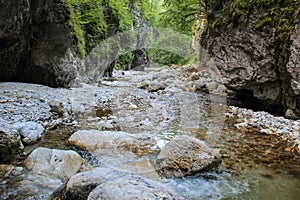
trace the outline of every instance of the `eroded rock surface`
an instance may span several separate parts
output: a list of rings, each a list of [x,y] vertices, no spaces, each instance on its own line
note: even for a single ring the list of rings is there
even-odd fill
[[[201,172],[207,171],[220,164],[220,161],[214,156],[212,151],[204,142],[192,137],[183,135],[181,136],[177,136],[170,141],[161,151],[157,158],[157,165],[160,171],[164,176],[169,177],[179,177],[191,175]]]
[[[229,2],[207,1],[208,30],[203,42],[207,49],[214,58],[215,64],[222,76],[221,82],[227,87],[237,91],[237,96],[241,101],[248,102],[248,107],[267,110],[283,114],[289,109],[291,110],[287,117],[296,118],[300,118],[299,107],[300,103],[299,98],[299,36],[299,22],[291,39],[293,43],[291,47],[289,46],[290,42],[288,39],[282,40],[284,37],[280,31],[276,31],[278,26],[271,23],[266,23],[261,29],[257,30],[257,23],[261,20],[260,11],[250,11],[246,21],[237,24],[233,21],[214,26],[211,25],[216,21],[216,17],[222,7]],[[254,106],[250,105],[252,100]],[[278,6],[275,2],[274,7]],[[293,114],[290,114],[292,110]]]
[[[296,26],[295,31],[291,38],[293,42],[292,46],[291,47],[291,53],[288,64],[287,65],[287,72],[290,74],[291,78],[290,83],[293,94],[295,94],[290,97],[288,97],[288,101],[290,106],[290,109],[295,110],[298,114],[300,111],[300,96],[299,98],[300,92],[300,21]],[[300,19],[300,14],[299,17]]]

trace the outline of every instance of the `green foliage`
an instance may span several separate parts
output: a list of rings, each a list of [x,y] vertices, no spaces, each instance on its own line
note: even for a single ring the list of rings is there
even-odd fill
[[[195,20],[195,16],[197,5],[199,4],[199,0],[165,0],[163,4],[166,10],[165,11],[161,13],[161,17],[162,25],[167,28],[172,28],[172,29],[186,34],[190,34],[191,36],[191,27],[192,27]]]
[[[221,6],[222,5],[217,6],[222,9],[217,13],[216,18],[213,24],[213,28],[214,27],[225,25],[228,27],[226,28],[232,28],[236,26],[241,25],[247,22],[249,15],[250,14],[252,10],[252,6],[250,4],[248,0],[228,0],[230,1],[226,1],[225,5]]]
[[[133,12],[135,8],[140,12],[142,17],[149,22],[150,26],[171,28],[171,29],[191,35],[192,26],[195,20],[195,13],[198,0],[187,0],[189,1],[177,0],[173,1],[169,0],[87,0],[62,0],[69,7],[71,24],[78,51],[82,59],[99,43],[116,32],[125,31],[133,27]],[[182,56],[178,56],[178,53],[164,49],[153,48],[148,50],[150,56],[154,61],[162,64],[181,63],[185,63],[186,61]],[[128,65],[132,59],[132,53],[125,49],[120,49],[117,66]]]
[[[120,57],[119,55],[117,62],[116,63],[116,69],[119,70],[123,70],[127,68],[127,66],[128,68],[131,62],[132,62],[133,56],[132,52],[125,52],[121,50],[121,52],[119,52]]]
[[[117,17],[119,21],[119,30],[122,31],[123,31],[129,28],[127,27],[132,27],[133,23],[132,18],[132,14],[129,12],[128,7],[128,0],[109,0],[108,3],[108,4],[112,10],[113,15]]]
[[[188,35],[168,29],[157,29],[157,31],[152,33],[152,35],[148,35],[149,49],[147,50],[149,58],[153,63],[157,63],[162,65],[177,64],[185,64],[193,59],[194,51],[191,47],[192,37]]]
[[[143,13],[144,17],[149,23],[152,27],[156,27],[161,26],[160,15],[160,13],[164,11],[163,2],[162,0],[136,0],[134,4],[135,7]]]
[[[104,13],[103,12],[102,1],[96,0],[63,0],[68,6],[70,10],[70,14],[71,24],[73,28],[75,37],[77,41],[77,45],[81,58],[84,58],[86,53],[86,49],[92,47],[106,31],[107,25],[105,19]]]
[[[149,48],[147,51],[149,58],[151,61],[151,63],[153,63],[151,67],[157,67],[163,65],[178,64],[180,65],[187,64],[189,61],[177,54],[172,52],[161,49],[153,49]]]
[[[108,36],[108,28],[113,25],[117,27],[119,31],[123,31],[132,27],[132,16],[127,7],[128,3],[128,0],[63,0],[64,4],[65,2],[69,8],[70,12],[71,26],[72,24],[74,35],[81,58],[85,57],[87,51],[89,51],[95,47],[101,40]]]
[[[79,22],[78,17],[79,16],[75,14],[73,7],[71,7],[70,10],[70,19],[71,19],[74,32],[75,35],[77,40],[77,44],[78,50],[80,54],[81,58],[85,57],[85,41],[84,32],[81,26],[78,22]]]

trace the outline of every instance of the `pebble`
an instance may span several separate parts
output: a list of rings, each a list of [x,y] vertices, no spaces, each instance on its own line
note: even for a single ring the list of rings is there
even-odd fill
[[[249,109],[234,107],[236,106],[229,106],[227,114],[226,112],[226,117],[235,119],[236,123],[235,122],[234,126],[242,131],[247,130],[250,132],[253,130],[255,130],[263,134],[276,135],[282,138],[282,139],[291,141],[298,147],[298,151],[300,154],[300,142],[299,138],[300,130],[299,126],[300,124],[299,120],[297,121],[291,119],[287,119],[283,117],[277,117],[263,111],[255,112]]]

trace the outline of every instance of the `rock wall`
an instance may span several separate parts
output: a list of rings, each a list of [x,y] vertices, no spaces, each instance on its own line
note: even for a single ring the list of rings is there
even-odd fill
[[[11,80],[16,77],[17,74],[20,67],[18,66],[22,63],[26,63],[26,57],[28,53],[29,49],[30,26],[29,25],[31,21],[30,10],[30,4],[27,0],[13,1],[7,1],[1,0],[0,3],[0,81],[7,81]]]
[[[284,42],[280,40],[280,33],[277,33],[275,27],[271,25],[266,25],[260,31],[254,27],[257,22],[259,13],[252,11],[248,16],[246,23],[239,23],[235,26],[224,24],[220,26],[212,26],[216,20],[216,15],[221,6],[219,1],[212,0],[207,2],[207,12],[209,25],[206,33],[203,39],[203,44],[214,58],[215,63],[223,77],[222,83],[226,85],[227,87],[236,91],[238,97],[248,101],[250,97],[255,105],[260,108],[281,113],[285,113],[289,117],[300,117],[299,84],[299,78],[300,74],[299,67],[299,24],[292,38],[293,42],[290,53],[289,50],[290,41]]]
[[[146,51],[147,46],[148,48],[147,40],[147,36],[149,25],[147,21],[145,20],[143,15],[140,10],[139,10],[135,8],[132,10],[133,14],[133,25],[136,30],[137,28],[136,44],[135,49],[133,52],[133,58],[131,64],[130,69],[137,70],[144,70],[144,68],[149,66],[149,60],[148,55]]]
[[[291,77],[290,84],[291,88],[290,88],[292,96],[291,96],[289,100],[291,102],[289,103],[290,107],[300,113],[300,15],[298,15],[298,23],[296,26],[295,31],[291,38],[292,38],[293,43],[291,47],[291,54],[289,58],[289,61],[286,67],[287,69],[288,75],[289,73]]]
[[[5,1],[0,1],[0,26],[1,30],[0,35],[0,81],[20,81],[38,83],[56,87],[66,87],[71,80],[75,78],[76,67],[74,65],[76,58],[71,52],[71,28],[67,23],[69,19],[69,12],[66,6],[59,0],[44,1],[32,0],[31,1],[24,0],[11,2]]]

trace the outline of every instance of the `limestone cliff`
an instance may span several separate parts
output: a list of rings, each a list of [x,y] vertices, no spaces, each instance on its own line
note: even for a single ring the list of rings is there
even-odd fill
[[[268,1],[259,4],[260,1],[236,1],[234,0],[224,1],[211,0],[207,2],[207,13],[209,25],[203,39],[203,44],[214,58],[217,67],[224,78],[222,81],[228,87],[236,91],[239,98],[243,98],[247,101],[251,98],[256,107],[279,113],[284,113],[288,111],[287,115],[290,117],[300,116],[299,71],[299,25],[295,29],[296,20],[294,20],[294,15],[300,17],[296,14],[297,6],[295,1],[279,1],[275,3]]]
[[[74,57],[70,50],[72,45],[71,42],[71,27],[67,25],[69,18],[68,10],[62,2],[58,0],[44,1],[33,0],[29,1],[5,1],[0,2],[0,31],[0,81],[21,81],[45,84],[51,86],[67,86],[71,80],[75,78]]]

